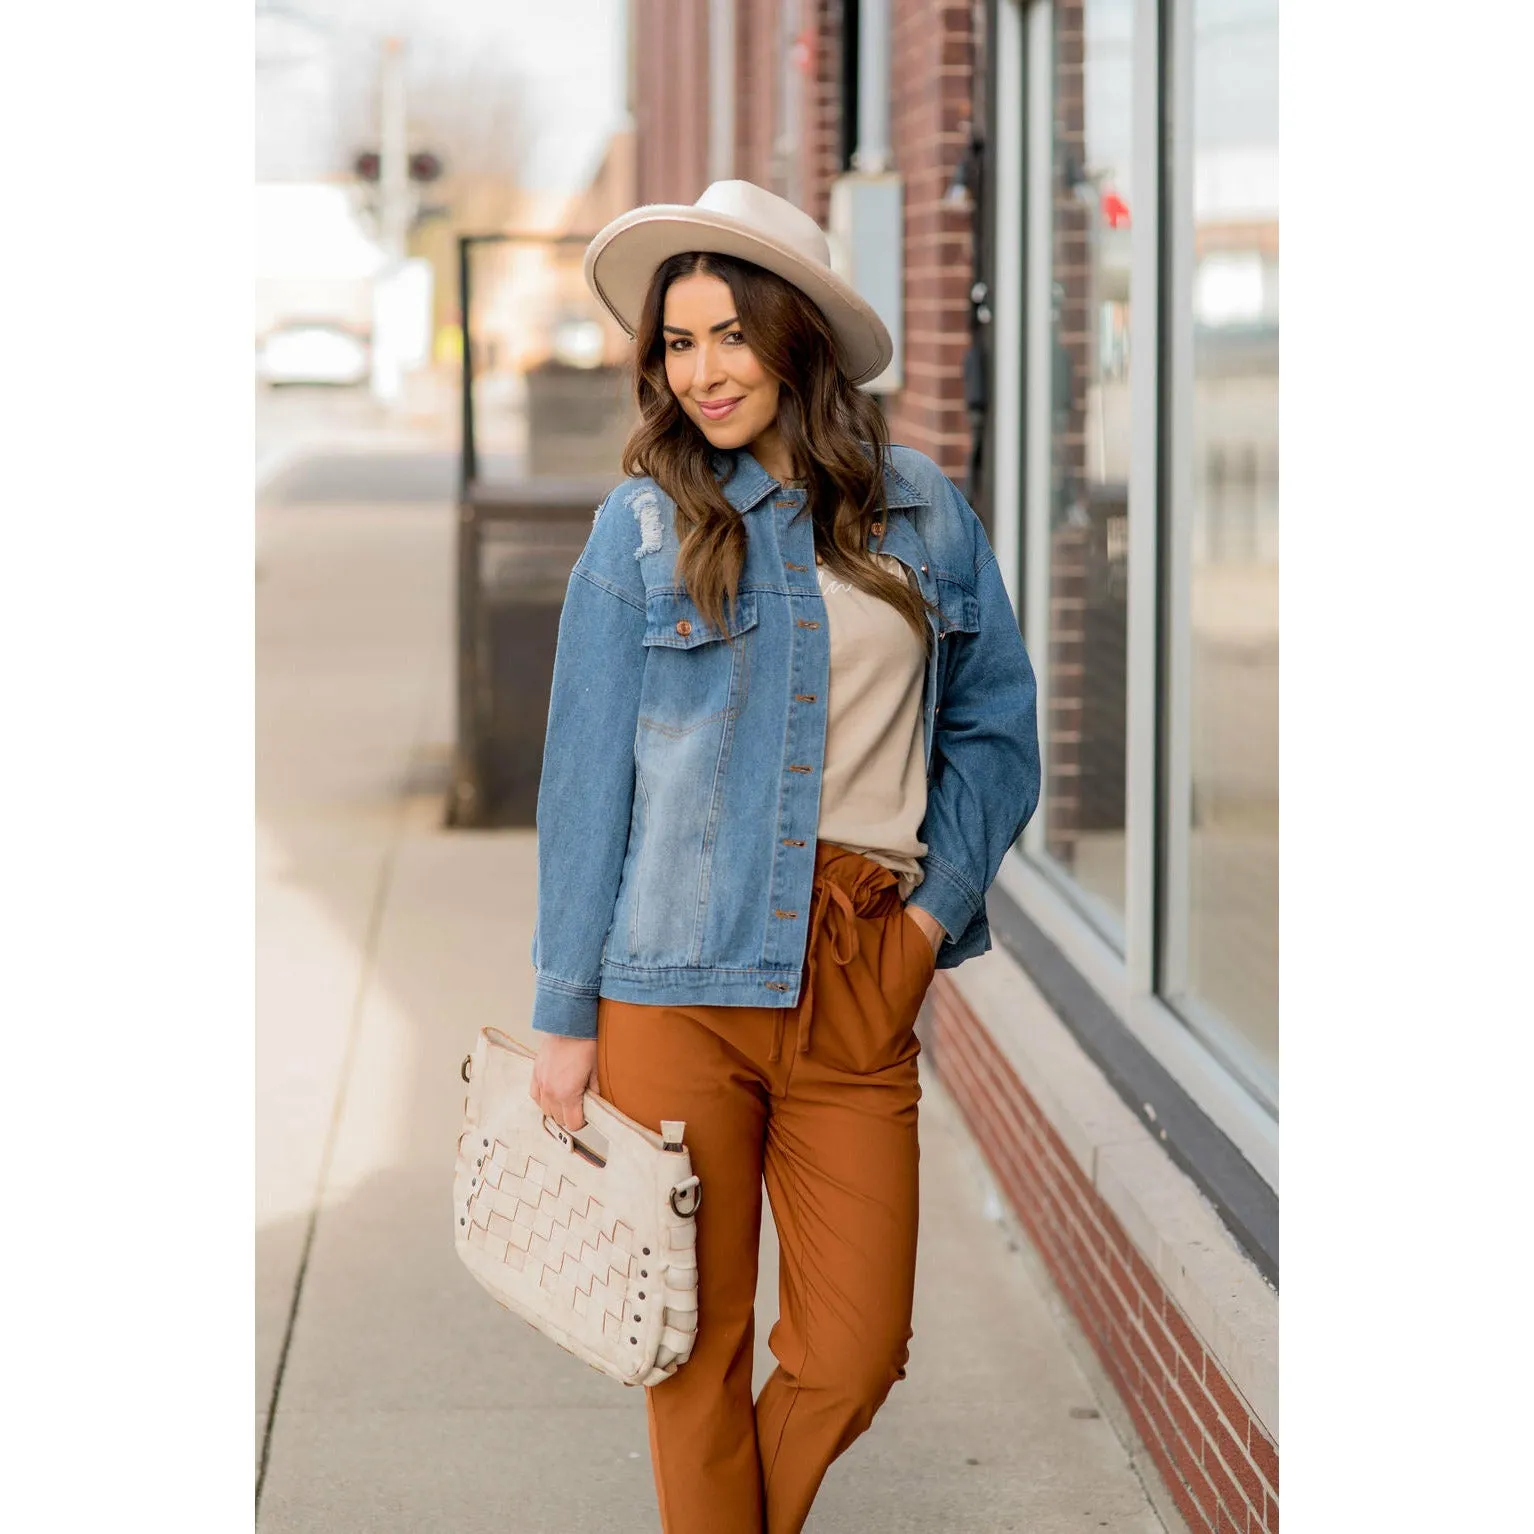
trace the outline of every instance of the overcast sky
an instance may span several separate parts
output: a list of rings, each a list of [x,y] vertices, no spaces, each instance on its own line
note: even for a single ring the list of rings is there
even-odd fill
[[[578,191],[624,111],[625,5],[617,0],[275,0],[256,4],[256,180],[320,180],[348,173],[354,154],[377,145],[377,88],[381,42],[396,35],[406,44],[407,111],[413,148],[437,148],[461,167],[511,171],[527,188]]]

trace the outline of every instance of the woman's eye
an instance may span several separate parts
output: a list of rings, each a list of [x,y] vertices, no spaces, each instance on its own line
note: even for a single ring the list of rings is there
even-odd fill
[[[725,337],[725,341],[737,344],[744,344],[744,337],[742,332],[738,331],[731,331]]]
[[[668,350],[675,352],[685,349],[690,342],[682,338],[675,338],[668,342]]]

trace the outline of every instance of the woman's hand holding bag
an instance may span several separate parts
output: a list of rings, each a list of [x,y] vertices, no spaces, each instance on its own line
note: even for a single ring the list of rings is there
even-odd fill
[[[583,1098],[586,1091],[599,1091],[596,1041],[543,1034],[533,1068],[529,1095],[543,1112],[564,1128],[574,1131],[585,1127]]]

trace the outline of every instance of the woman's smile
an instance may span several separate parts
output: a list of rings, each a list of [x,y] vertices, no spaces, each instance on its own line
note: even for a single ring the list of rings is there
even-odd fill
[[[684,413],[692,420],[714,448],[732,450],[749,447],[763,467],[781,479],[793,472],[777,426],[780,385],[754,355],[740,324],[732,291],[722,279],[705,272],[674,280],[666,292],[663,319],[667,383]]]

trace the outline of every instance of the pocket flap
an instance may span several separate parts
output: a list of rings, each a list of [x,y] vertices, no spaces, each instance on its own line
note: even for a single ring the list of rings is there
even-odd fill
[[[978,599],[956,582],[938,576],[936,584],[937,601],[942,615],[939,626],[940,634],[955,630],[972,633],[979,632],[980,616]]]
[[[754,592],[741,592],[733,607],[727,607],[727,628],[722,631],[707,622],[689,597],[683,592],[663,591],[650,594],[647,599],[644,645],[688,649],[722,639],[726,634],[735,637],[754,627],[757,621],[756,598]]]

